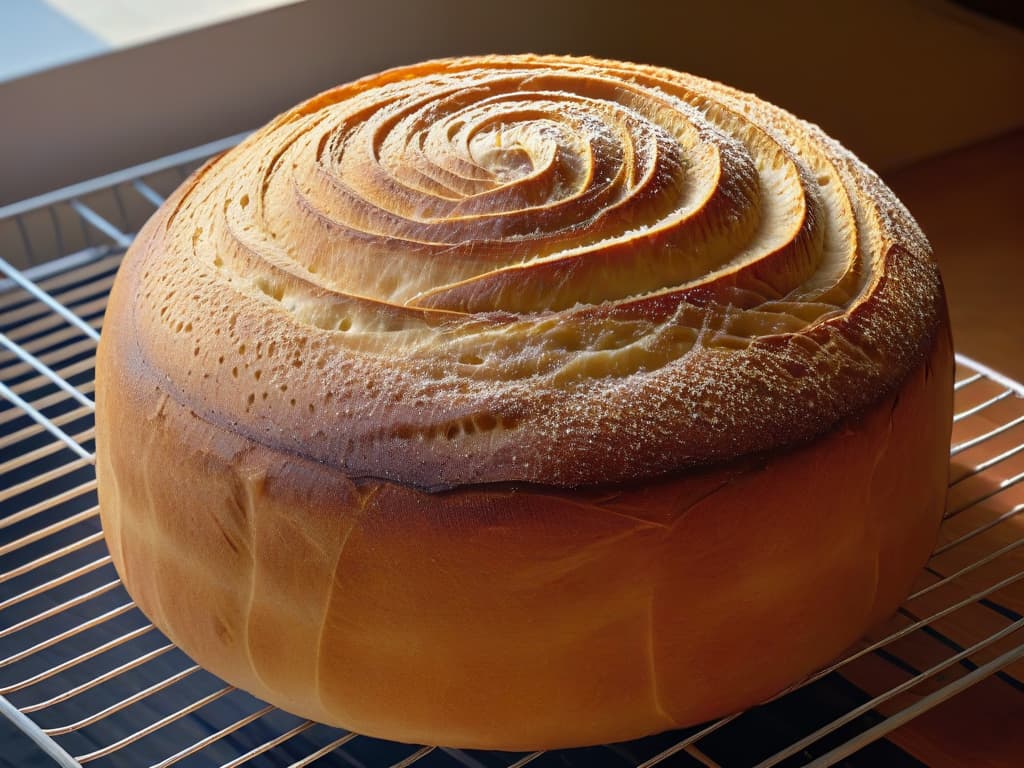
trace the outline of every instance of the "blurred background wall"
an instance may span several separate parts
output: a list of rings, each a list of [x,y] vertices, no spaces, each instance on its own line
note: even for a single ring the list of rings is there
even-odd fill
[[[529,51],[597,55],[664,65],[723,81],[758,94],[818,124],[882,172],[1024,126],[1024,33],[1015,27],[969,11],[948,0],[785,0],[769,3],[723,0],[712,3],[585,0],[519,0],[515,3],[483,3],[476,0],[308,0],[104,54],[0,83],[0,205],[261,125],[279,111],[322,89],[383,68],[433,57],[472,53]]]

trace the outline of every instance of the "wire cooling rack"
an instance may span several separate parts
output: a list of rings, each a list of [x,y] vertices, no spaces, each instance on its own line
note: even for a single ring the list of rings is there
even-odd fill
[[[920,717],[948,755],[952,744],[984,745],[993,738],[987,715],[1024,695],[1024,547],[1024,387],[966,358],[958,357],[949,505],[938,546],[905,605],[888,623],[802,686],[769,704],[701,726],[623,744],[546,753],[478,752],[391,743],[333,729],[286,714],[224,683],[195,665],[154,628],[133,604],[115,574],[100,531],[93,460],[93,364],[106,298],[121,257],[140,225],[192,168],[240,139],[236,137],[0,209],[0,559],[0,711],[60,765],[137,766],[430,766],[694,766],[920,765],[921,742],[905,735],[907,722]],[[952,706],[958,734],[952,743],[941,715]]]

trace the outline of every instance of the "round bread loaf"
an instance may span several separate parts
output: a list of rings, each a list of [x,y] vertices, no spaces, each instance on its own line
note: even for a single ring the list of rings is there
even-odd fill
[[[953,361],[941,281],[927,242],[909,215],[877,177],[820,130],[746,93],[664,69],[588,59],[516,56],[446,60],[397,69],[328,91],[294,108],[194,174],[154,215],[128,251],[112,293],[97,361],[97,454],[102,521],[115,566],[140,609],[186,653],[225,680],[301,716],[389,739],[476,748],[535,749],[622,740],[731,713],[770,698],[826,664],[899,605],[934,544],[946,493]]]

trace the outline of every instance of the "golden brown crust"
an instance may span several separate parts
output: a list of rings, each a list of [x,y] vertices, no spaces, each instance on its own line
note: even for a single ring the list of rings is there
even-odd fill
[[[945,499],[953,360],[941,284],[927,244],[906,212],[873,174],[818,130],[751,96],[683,74],[612,62],[544,57],[491,57],[434,62],[391,71],[327,92],[286,113],[183,184],[146,226],[127,255],[112,292],[97,360],[97,460],[101,513],[114,564],[140,608],[187,653],[226,680],[295,713],[376,736],[465,747],[537,749],[626,739],[736,711],[769,698],[827,662],[898,605],[933,545]]]
[[[512,480],[571,486],[650,477],[810,439],[891,391],[924,356],[938,320],[942,289],[927,244],[903,208],[873,174],[820,132],[752,96],[667,70],[582,59],[495,57],[437,62],[396,70],[327,92],[288,112],[210,166],[170,199],[128,254],[122,279],[137,297],[117,325],[139,345],[139,361],[166,375],[168,392],[199,414],[264,445],[308,456],[356,476],[385,478],[428,488]]]

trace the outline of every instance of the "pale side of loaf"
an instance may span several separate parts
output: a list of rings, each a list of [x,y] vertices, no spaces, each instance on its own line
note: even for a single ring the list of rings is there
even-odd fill
[[[824,665],[899,605],[933,545],[945,498],[953,361],[941,283],[927,243],[903,207],[869,170],[817,129],[747,94],[680,73],[614,62],[546,57],[485,57],[436,62],[390,71],[322,94],[286,113],[185,182],[148,223],[127,255],[112,293],[97,361],[97,451],[101,513],[114,564],[141,609],[190,656],[234,684],[300,715],[389,739],[467,747],[533,749],[621,740],[726,714],[765,700]]]

